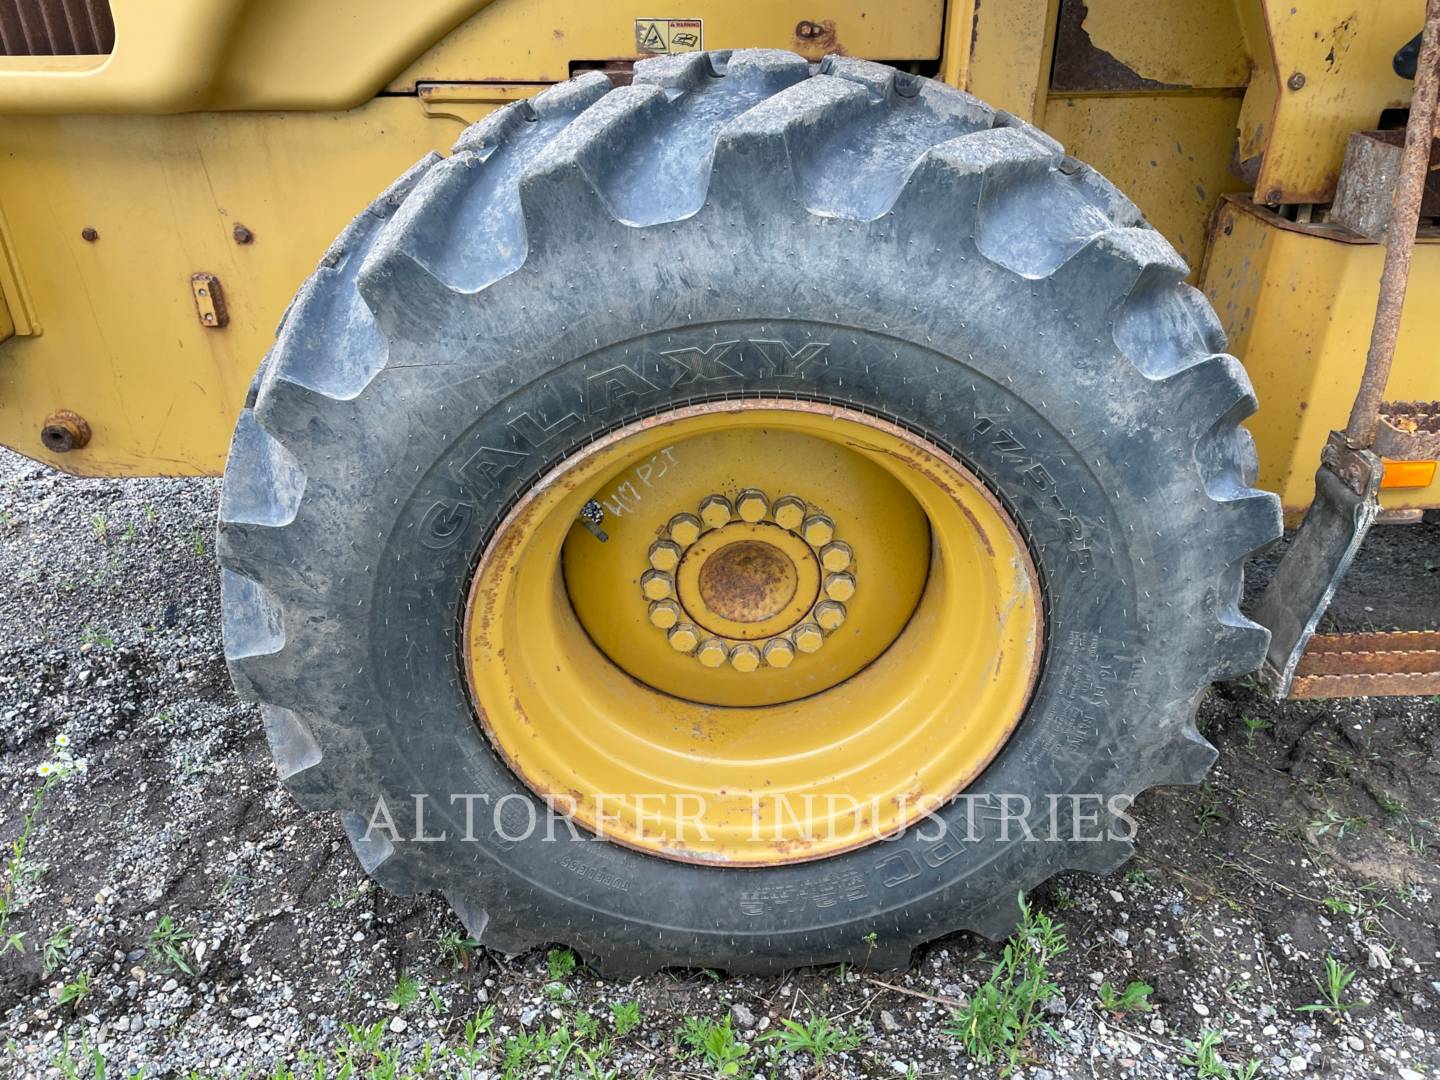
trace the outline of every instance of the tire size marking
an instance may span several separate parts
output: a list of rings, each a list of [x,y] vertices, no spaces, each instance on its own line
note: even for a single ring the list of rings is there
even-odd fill
[[[972,429],[972,434],[982,441],[999,461],[1010,466],[1019,466],[1019,476],[1054,508],[1052,519],[1064,530],[1066,550],[1074,557],[1079,572],[1088,573],[1094,569],[1094,557],[1083,521],[1068,508],[1059,493],[1057,482],[1043,462],[1025,452],[1027,448],[1002,421],[986,416],[980,416]]]

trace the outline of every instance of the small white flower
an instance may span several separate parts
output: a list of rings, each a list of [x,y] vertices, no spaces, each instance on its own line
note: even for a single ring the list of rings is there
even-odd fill
[[[37,771],[41,777],[50,777],[55,771],[54,766],[49,762],[44,762],[39,765]]]
[[[61,748],[69,746],[71,741],[69,735],[63,734],[57,734],[54,741],[56,747]]]

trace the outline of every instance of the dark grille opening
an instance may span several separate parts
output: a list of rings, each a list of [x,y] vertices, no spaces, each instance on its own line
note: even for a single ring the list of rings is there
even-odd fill
[[[0,56],[104,55],[113,52],[115,28],[108,0],[0,0]]]

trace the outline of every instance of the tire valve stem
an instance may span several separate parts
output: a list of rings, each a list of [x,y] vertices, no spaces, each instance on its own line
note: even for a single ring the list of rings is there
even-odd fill
[[[608,542],[608,535],[601,527],[606,512],[599,502],[592,499],[583,506],[579,515],[581,521],[585,528],[601,542]]]

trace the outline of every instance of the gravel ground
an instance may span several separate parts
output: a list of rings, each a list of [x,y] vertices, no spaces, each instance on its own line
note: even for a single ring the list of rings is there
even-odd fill
[[[4,842],[22,836],[39,787],[46,786],[22,859],[9,858],[0,885],[13,900],[0,937],[22,935],[0,958],[0,1018],[5,1076],[95,1075],[91,1052],[108,1060],[107,1077],[280,1076],[307,1051],[331,1059],[349,1054],[357,1076],[462,1075],[466,1020],[493,1006],[491,1031],[476,1041],[477,1076],[497,1074],[503,1055],[561,1027],[583,1034],[560,1074],[619,1077],[712,1075],[676,1047],[686,1018],[729,1020],[745,1053],[741,1074],[850,1077],[995,1075],[945,1031],[951,1012],[987,979],[998,948],[962,934],[921,949],[906,973],[821,969],[764,979],[678,970],[619,984],[602,982],[552,950],[510,959],[453,947],[461,927],[438,897],[395,899],[366,884],[334,819],[301,813],[276,783],[255,709],[236,700],[224,669],[211,541],[218,481],[75,480],[0,450],[0,699]],[[1033,897],[1036,909],[1063,924],[1068,950],[1049,965],[1058,987],[1041,1009],[1055,1036],[1032,1038],[1021,1076],[1236,1077],[1249,1059],[1263,1076],[1416,1077],[1440,1074],[1440,974],[1434,893],[1440,885],[1440,703],[1416,698],[1274,705],[1244,686],[1216,687],[1202,706],[1202,729],[1222,752],[1205,787],[1154,790],[1140,799],[1138,857],[1108,880],[1065,874]],[[1380,625],[1386,589],[1436,620],[1440,527],[1433,522],[1378,534],[1359,578],[1368,590],[1341,603],[1338,620]],[[820,1016],[863,1039],[818,1065],[767,1040],[785,1019]],[[1366,1004],[1342,1013],[1297,1010],[1320,999],[1327,955],[1356,972],[1342,999]],[[1149,984],[1149,1010],[1106,1011],[1097,988]],[[1220,1032],[1220,1063],[1208,1072],[1183,1062],[1206,1031]],[[616,1024],[615,1005],[637,1004],[639,1025]],[[509,1076],[552,1074],[532,1061]],[[423,1072],[425,1047],[444,1061]],[[392,1056],[415,1071],[386,1072]]]

